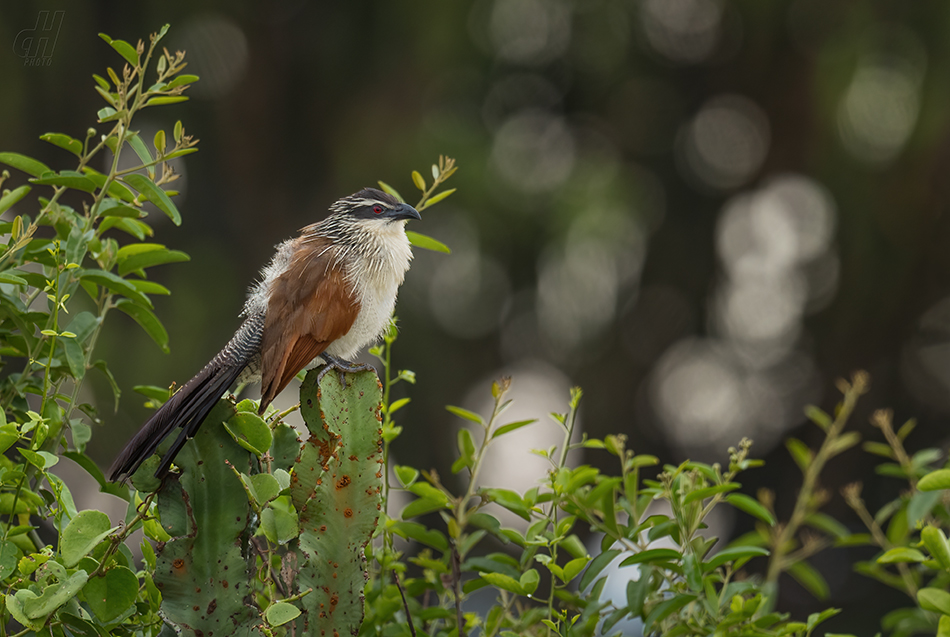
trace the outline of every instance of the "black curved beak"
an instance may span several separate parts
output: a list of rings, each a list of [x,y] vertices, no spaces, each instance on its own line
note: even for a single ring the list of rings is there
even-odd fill
[[[399,205],[386,214],[391,220],[412,219],[421,220],[421,217],[418,211],[410,205],[404,203]]]

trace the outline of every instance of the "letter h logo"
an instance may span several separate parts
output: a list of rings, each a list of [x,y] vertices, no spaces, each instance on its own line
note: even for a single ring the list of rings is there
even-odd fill
[[[58,9],[50,18],[50,11],[40,11],[34,28],[21,30],[17,35],[14,42],[14,52],[23,59],[26,66],[49,66],[65,12]]]

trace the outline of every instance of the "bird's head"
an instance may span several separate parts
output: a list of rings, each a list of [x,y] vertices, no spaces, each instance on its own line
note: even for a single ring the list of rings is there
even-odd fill
[[[376,220],[389,223],[401,220],[406,221],[410,219],[420,220],[421,216],[411,205],[401,202],[387,193],[373,188],[366,188],[354,194],[343,198],[335,202],[330,208],[331,213],[343,215],[352,220]]]

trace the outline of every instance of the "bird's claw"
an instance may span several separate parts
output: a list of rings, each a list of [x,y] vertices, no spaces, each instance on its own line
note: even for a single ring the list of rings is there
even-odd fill
[[[318,386],[324,375],[332,369],[336,369],[338,373],[341,387],[346,387],[346,382],[345,375],[347,372],[370,371],[376,371],[373,367],[364,363],[356,363],[332,356],[325,354],[320,355],[327,362],[318,373],[317,382]]]

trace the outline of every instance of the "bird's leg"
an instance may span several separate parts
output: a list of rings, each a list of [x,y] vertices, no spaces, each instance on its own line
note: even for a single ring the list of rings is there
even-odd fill
[[[318,386],[323,377],[331,368],[335,368],[338,372],[341,386],[346,387],[345,376],[345,372],[372,371],[376,372],[374,367],[364,363],[356,363],[339,358],[328,354],[324,352],[320,355],[327,363],[318,374],[317,382]]]

